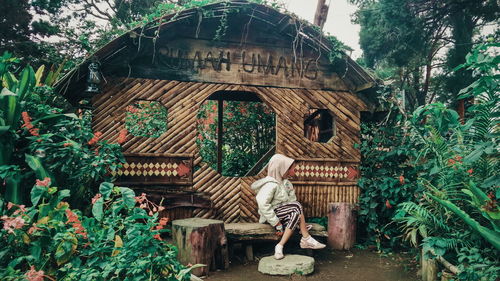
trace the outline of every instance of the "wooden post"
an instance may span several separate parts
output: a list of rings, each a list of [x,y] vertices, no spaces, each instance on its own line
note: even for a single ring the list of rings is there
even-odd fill
[[[253,261],[254,259],[253,249],[253,245],[250,243],[249,243],[245,245],[245,252],[247,261]]]
[[[223,221],[197,218],[188,218],[190,219],[174,220],[172,223],[172,232],[174,241],[178,248],[178,258],[181,263],[186,264],[203,264],[207,266],[194,269],[193,274],[200,276],[208,276],[209,270],[222,269],[228,268],[229,264],[227,241]]]
[[[325,1],[327,0],[318,0],[317,7],[315,14],[314,20],[314,24],[318,26],[322,29],[326,21],[328,13],[329,7],[329,6],[325,4]]]
[[[217,145],[217,171],[221,174],[222,174],[222,170],[223,150],[223,111],[224,109],[223,104],[224,100],[220,97],[219,96],[218,103],[218,118]]]
[[[356,213],[354,209],[354,204],[343,202],[338,202],[336,203],[328,203],[328,245],[332,248],[338,250],[346,250],[352,248],[355,242],[356,236]]]
[[[422,281],[437,281],[437,277],[438,269],[437,263],[435,259],[427,258],[426,256],[427,250],[424,248],[422,248],[421,255],[421,263]]]

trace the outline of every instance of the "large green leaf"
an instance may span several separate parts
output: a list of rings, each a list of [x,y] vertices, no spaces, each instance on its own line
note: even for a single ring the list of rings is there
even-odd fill
[[[21,175],[19,174],[15,174],[10,176],[9,176],[5,179],[6,187],[5,195],[5,199],[7,202],[11,202],[17,204],[22,204],[23,199],[23,195],[21,189],[22,188],[21,183]]]
[[[19,83],[17,91],[17,94],[20,99],[20,100],[24,100],[27,94],[31,92],[31,91],[35,85],[36,81],[35,73],[32,67],[28,65],[24,68],[22,72],[18,83]]]
[[[134,207],[136,203],[135,198],[135,194],[133,190],[129,188],[124,187],[120,187],[121,195],[122,193],[122,198],[124,203],[128,208],[132,208]]]
[[[10,125],[8,126],[0,126],[0,136],[1,136],[7,132],[8,132],[11,127]]]
[[[41,121],[46,120],[58,118],[65,117],[76,119],[79,119],[77,115],[72,113],[68,113],[70,114],[48,114],[42,117],[32,121],[32,124],[35,124]]]
[[[76,237],[75,237],[72,233],[70,237],[71,238],[62,240],[58,245],[56,249],[55,255],[55,259],[58,265],[64,264],[65,263],[70,260],[70,259],[72,255],[76,250],[78,243],[78,241]]]
[[[3,112],[4,125],[16,126],[18,121],[20,117],[20,110],[21,112],[18,96],[7,88],[3,88],[0,94],[0,108]]]
[[[45,169],[41,161],[38,157],[27,154],[25,154],[26,162],[29,166],[35,173],[37,178],[41,180],[42,180],[47,177],[51,178],[52,179],[49,172]],[[52,182],[54,184],[55,184],[53,180]]]
[[[33,206],[35,206],[39,203],[42,196],[47,193],[48,187],[38,186],[35,185],[32,189],[30,195]]]
[[[99,188],[99,192],[103,197],[103,198],[107,200],[110,196],[114,186],[112,183],[106,182],[102,182],[104,183],[101,183]]]
[[[431,194],[428,194],[431,198],[455,214],[480,235],[498,250],[500,250],[500,233],[493,230],[487,228],[479,224],[476,220],[472,218],[465,212],[453,203],[447,200],[440,199],[435,196]]]
[[[104,203],[103,197],[101,197],[93,204],[92,209],[92,213],[95,218],[99,221],[101,221],[103,218],[103,201]]]

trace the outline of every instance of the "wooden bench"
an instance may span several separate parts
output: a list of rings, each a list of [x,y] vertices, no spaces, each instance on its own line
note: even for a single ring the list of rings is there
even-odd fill
[[[247,260],[251,261],[254,259],[253,248],[253,243],[261,241],[278,241],[282,238],[276,235],[276,231],[270,224],[252,223],[225,223],[224,226],[228,240],[233,243],[242,242],[245,246],[245,252]],[[307,223],[313,226],[309,231],[312,236],[319,237],[328,237],[328,231],[322,226],[315,223]]]

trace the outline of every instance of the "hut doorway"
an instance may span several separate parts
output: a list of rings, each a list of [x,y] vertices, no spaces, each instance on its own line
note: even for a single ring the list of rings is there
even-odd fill
[[[218,91],[209,96],[201,105],[197,117],[197,129],[198,133],[196,141],[203,161],[224,176],[235,177],[253,176],[257,174],[264,166],[267,161],[275,152],[276,130],[276,115],[270,106],[265,103],[253,92],[235,91]]]

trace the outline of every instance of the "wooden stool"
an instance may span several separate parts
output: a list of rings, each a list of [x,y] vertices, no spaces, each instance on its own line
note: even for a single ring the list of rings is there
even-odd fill
[[[351,249],[354,245],[356,237],[356,216],[355,205],[350,203],[339,202],[337,203],[328,203],[328,245],[332,248],[336,250],[346,250]]]
[[[172,223],[172,234],[174,241],[178,248],[178,258],[181,263],[186,264],[203,264],[207,266],[193,269],[192,273],[198,276],[208,276],[209,270],[223,269],[227,269],[229,265],[227,242],[223,221],[197,218],[191,218],[187,219],[175,220]]]

